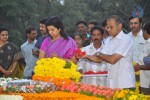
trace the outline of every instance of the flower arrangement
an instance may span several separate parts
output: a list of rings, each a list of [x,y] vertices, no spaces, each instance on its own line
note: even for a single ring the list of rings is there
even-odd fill
[[[85,72],[83,73],[86,74],[107,74],[109,72],[105,71],[102,71],[94,72],[90,70],[91,71]]]
[[[42,82],[44,83],[37,82],[36,84],[29,84],[31,85],[25,84],[17,84],[9,85],[4,88],[3,87],[3,92],[6,93],[38,93],[51,92],[55,90],[56,88],[54,84],[50,83],[46,83]]]
[[[60,90],[63,91],[75,93],[79,93],[91,96],[95,96],[99,98],[102,98],[106,100],[149,100],[150,98],[150,96],[146,96],[142,94],[138,94],[135,92],[130,90],[124,89],[120,90],[122,89],[113,89],[105,87],[99,86],[90,85],[84,84],[79,84],[75,83],[73,84],[67,85],[63,85]]]
[[[28,80],[24,79],[12,78],[0,78],[0,93],[15,93],[13,92],[18,93],[34,93],[49,92],[53,91],[57,88],[56,87],[53,83],[49,83],[37,81]]]
[[[5,88],[6,90],[7,83],[13,80],[17,79],[18,78],[13,79],[8,77],[9,78],[2,78],[4,77],[0,78],[0,93],[2,93]]]
[[[75,50],[75,55],[79,55],[77,56],[82,57],[87,54],[85,53],[87,52],[80,50],[82,49],[77,48],[79,49]]]
[[[41,93],[31,93],[33,94],[25,93],[15,93],[15,94],[23,96],[23,100],[104,100],[106,99],[99,98],[92,96],[87,96],[82,94],[72,93],[63,92],[59,91],[54,91],[56,92]],[[13,94],[14,96],[14,93]]]
[[[9,82],[13,80],[14,79],[7,77],[9,78],[0,78],[0,86],[3,86],[7,84],[7,82]]]
[[[55,84],[59,86],[63,84],[70,84],[74,80],[75,82],[79,82],[80,78],[82,75],[78,72],[77,71],[77,65],[76,65],[72,62],[68,62],[62,59],[61,59],[54,57],[52,58],[44,58],[40,60],[37,61],[37,64],[34,69],[35,75],[31,78],[34,80],[38,80],[46,82],[50,82],[51,81]]]
[[[140,71],[136,71],[138,72],[135,72],[136,80],[136,92],[139,93],[140,92],[139,88],[140,84],[140,77],[139,79],[140,75]],[[132,62],[132,63],[134,67],[137,63],[135,61]]]
[[[44,85],[39,82],[38,83],[29,85],[18,85],[14,84],[14,85],[10,87],[8,85],[7,88],[1,93],[6,93],[14,95],[19,95],[23,96],[23,99],[26,100],[31,100],[29,99],[36,100],[41,100],[45,99],[46,100],[50,100],[56,98],[60,98],[64,100],[68,100],[68,98],[71,98],[73,100],[82,100],[86,98],[86,100],[150,100],[150,96],[142,95],[144,94],[139,94],[134,91],[129,90],[125,89],[113,89],[105,87],[99,86],[90,85],[78,83],[75,83],[75,82],[68,85],[66,84],[62,84],[60,87],[53,87],[53,85],[48,85],[52,83],[47,83],[47,85]],[[52,91],[56,89],[57,88],[57,91],[51,92]],[[88,95],[87,98],[85,95]],[[82,95],[83,93],[84,95]],[[46,92],[48,93],[45,93]],[[70,93],[67,93],[68,92]]]

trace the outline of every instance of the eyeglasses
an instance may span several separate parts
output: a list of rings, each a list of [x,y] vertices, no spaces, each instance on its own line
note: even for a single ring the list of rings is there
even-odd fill
[[[109,30],[115,29],[113,28],[119,27],[117,26],[122,24],[120,23],[116,23],[115,25],[111,26],[107,25],[106,28],[107,32]]]
[[[131,22],[128,24],[133,25],[134,24],[135,25],[140,24],[140,22]]]
[[[110,26],[106,27],[106,30],[111,30],[115,27],[113,26]]]

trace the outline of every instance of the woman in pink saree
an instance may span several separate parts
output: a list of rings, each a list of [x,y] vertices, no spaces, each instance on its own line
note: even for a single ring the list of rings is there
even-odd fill
[[[65,34],[64,27],[61,21],[58,17],[50,17],[52,18],[48,18],[46,26],[47,26],[48,34],[49,32],[49,37],[46,38],[43,42],[41,46],[40,51],[39,59],[43,58],[58,57],[64,59],[68,61],[69,60],[74,62],[75,63],[77,62],[75,56],[75,51],[77,48],[75,41],[71,38]]]

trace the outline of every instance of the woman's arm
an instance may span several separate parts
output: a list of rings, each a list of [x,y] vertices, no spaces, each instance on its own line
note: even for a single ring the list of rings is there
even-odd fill
[[[39,59],[41,59],[45,57],[45,52],[40,50],[39,57]]]
[[[16,67],[18,62],[16,60],[14,63],[13,61],[12,68],[11,69],[6,71],[5,74],[6,77],[8,77],[13,74],[14,70],[16,70]]]
[[[0,71],[7,77],[11,75],[11,72],[9,71],[7,71],[0,66]]]
[[[4,73],[5,75],[6,70],[4,69],[0,66],[0,72]]]
[[[11,70],[9,70],[12,74],[16,68],[18,62],[16,60],[12,65],[12,66]]]

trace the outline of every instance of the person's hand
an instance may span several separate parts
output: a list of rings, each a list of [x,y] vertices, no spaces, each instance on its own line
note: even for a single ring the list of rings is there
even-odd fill
[[[12,74],[12,71],[5,71],[4,74],[7,78],[8,77]]]
[[[82,57],[86,55],[87,54],[79,49],[78,49],[76,50],[75,51],[75,56],[77,60],[81,59]]]
[[[83,69],[80,69],[79,71],[82,75],[83,73]]]
[[[58,54],[55,52],[53,52],[51,56],[52,57],[58,57]]]
[[[140,65],[137,63],[134,67],[135,72],[139,71],[140,69]]]
[[[80,58],[82,59],[88,59],[89,55],[85,55]]]
[[[75,57],[77,60],[81,59],[82,56],[80,54],[76,53],[75,52]]]
[[[39,56],[39,51],[34,49],[32,49],[32,54],[36,56]]]

